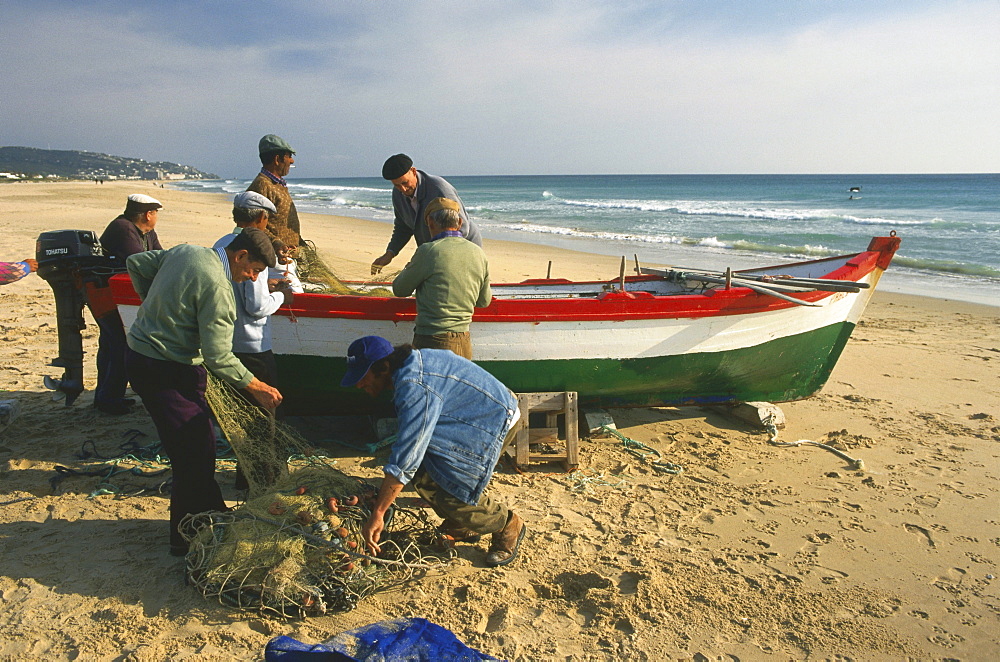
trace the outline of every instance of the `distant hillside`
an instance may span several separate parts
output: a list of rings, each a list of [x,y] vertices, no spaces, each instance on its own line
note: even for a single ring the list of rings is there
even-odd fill
[[[0,179],[68,178],[75,179],[218,179],[217,175],[200,171],[192,167],[168,162],[148,162],[143,160],[75,150],[50,150],[25,147],[0,147]]]

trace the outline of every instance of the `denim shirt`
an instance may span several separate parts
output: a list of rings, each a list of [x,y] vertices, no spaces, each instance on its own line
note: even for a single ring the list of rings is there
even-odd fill
[[[439,486],[453,496],[469,504],[478,503],[497,463],[507,431],[516,420],[517,401],[509,389],[479,366],[447,350],[415,349],[393,376],[395,406],[398,419],[397,441],[393,445],[385,471],[405,484],[410,482],[419,468],[423,468]]]

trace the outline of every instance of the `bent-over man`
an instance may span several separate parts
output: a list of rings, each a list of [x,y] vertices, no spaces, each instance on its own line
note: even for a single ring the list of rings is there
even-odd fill
[[[486,255],[478,245],[465,239],[460,231],[463,223],[459,203],[447,198],[436,198],[426,206],[425,220],[432,239],[418,247],[409,263],[394,279],[392,287],[396,296],[405,297],[416,291],[417,314],[413,343],[413,348],[446,349],[471,360],[473,356],[469,329],[475,307],[486,307],[492,300]]]
[[[386,513],[406,484],[411,484],[444,521],[441,531],[456,542],[478,543],[482,534],[492,534],[486,561],[488,566],[504,566],[515,560],[526,528],[522,519],[505,505],[485,494],[506,439],[519,419],[517,399],[503,384],[480,367],[448,350],[415,349],[408,344],[393,348],[387,340],[378,336],[367,336],[354,341],[348,349],[347,369],[341,386],[359,388],[374,397],[391,388],[398,419],[397,440],[393,443],[381,487],[371,514],[361,529],[366,546],[377,555]]]
[[[236,309],[231,282],[254,280],[275,261],[270,238],[258,229],[246,229],[224,248],[214,249],[185,244],[170,249],[133,254],[126,263],[134,288],[143,302],[127,336],[126,370],[133,389],[141,398],[156,427],[162,445],[171,462],[173,477],[170,501],[170,554],[185,554],[188,546],[178,528],[183,517],[191,513],[227,509],[214,476],[216,440],[206,399],[207,370],[234,387],[244,390],[265,408],[274,409],[281,403],[281,393],[253,376],[231,352]]]
[[[382,176],[393,183],[392,200],[394,212],[394,227],[386,252],[372,262],[371,273],[376,274],[398,254],[412,237],[418,246],[430,240],[431,235],[423,221],[428,203],[437,198],[447,198],[457,202],[463,222],[461,232],[464,237],[480,246],[482,242],[478,228],[469,218],[461,199],[452,185],[442,178],[428,174],[413,167],[412,159],[404,154],[397,154],[388,158],[383,165]]]

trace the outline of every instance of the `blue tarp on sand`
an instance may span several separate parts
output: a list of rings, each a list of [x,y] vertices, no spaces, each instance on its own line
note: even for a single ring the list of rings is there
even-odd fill
[[[421,618],[402,618],[374,623],[357,629],[344,632],[322,643],[313,645],[305,644],[287,636],[276,637],[267,644],[264,659],[268,662],[501,662],[498,658],[480,652],[465,645],[448,629]]]

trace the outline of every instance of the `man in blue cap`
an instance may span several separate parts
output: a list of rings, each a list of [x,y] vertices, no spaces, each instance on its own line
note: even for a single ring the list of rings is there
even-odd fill
[[[381,336],[367,336],[354,341],[348,349],[347,369],[340,385],[362,389],[374,398],[389,388],[394,391],[393,399],[398,419],[397,439],[393,444],[373,512],[362,528],[363,539],[371,552],[378,553],[385,514],[405,485],[410,483],[444,521],[440,532],[455,542],[478,542],[482,534],[492,534],[486,565],[503,567],[515,560],[526,528],[522,518],[484,493],[508,436],[513,433],[519,418],[517,399],[501,382],[474,363],[447,350],[415,349],[410,345],[393,346]]]

